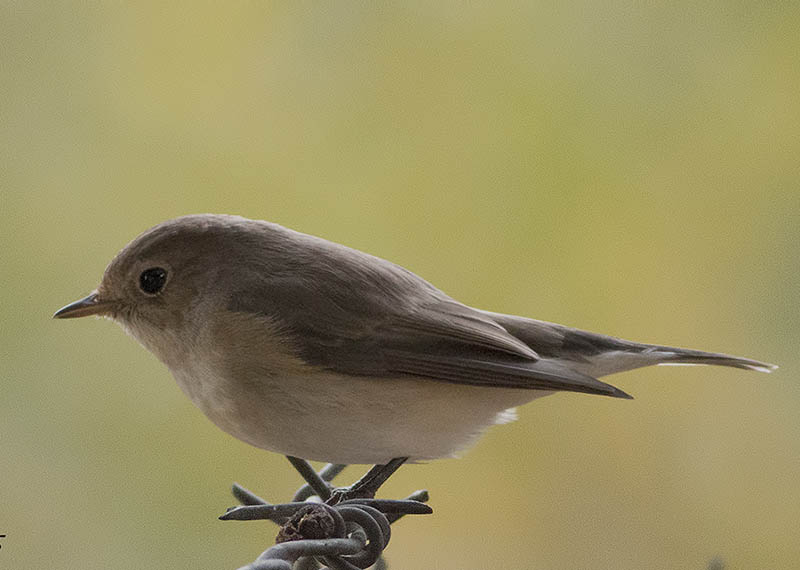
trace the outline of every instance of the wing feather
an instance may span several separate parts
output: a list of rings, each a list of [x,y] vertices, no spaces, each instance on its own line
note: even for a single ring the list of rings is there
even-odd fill
[[[572,370],[554,361],[542,360],[535,362],[513,363],[508,362],[479,360],[447,356],[390,352],[389,356],[392,368],[397,372],[457,383],[480,386],[578,392],[611,396],[630,399],[629,395],[615,387],[584,374]]]
[[[492,316],[459,303],[407,270],[383,260],[327,242],[311,240],[304,245],[303,260],[293,271],[271,274],[263,270],[252,270],[250,280],[238,283],[228,302],[228,310],[266,316],[282,331],[292,337],[298,355],[306,362],[338,373],[379,377],[407,375],[448,382],[490,387],[572,391],[624,397],[628,394],[551,359],[542,359],[531,346],[511,333]],[[318,251],[309,253],[312,246]]]

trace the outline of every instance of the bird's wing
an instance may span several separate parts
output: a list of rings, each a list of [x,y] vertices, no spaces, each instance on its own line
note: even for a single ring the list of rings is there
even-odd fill
[[[228,306],[229,310],[263,315],[292,337],[299,356],[306,362],[338,373],[379,377],[408,375],[455,383],[492,387],[573,391],[621,397],[630,397],[617,388],[574,370],[552,359],[541,359],[538,354],[486,314],[454,301],[424,281],[396,266],[384,266],[382,271],[403,271],[394,278],[376,280],[373,275],[361,272],[343,273],[339,266],[335,273],[302,275],[278,275],[244,286],[232,296]],[[402,288],[392,286],[399,280],[403,282]]]

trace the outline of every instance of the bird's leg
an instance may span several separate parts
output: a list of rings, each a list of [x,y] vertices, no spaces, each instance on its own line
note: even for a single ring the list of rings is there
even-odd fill
[[[348,466],[344,464],[335,464],[327,463],[317,474],[327,485],[328,493],[324,496],[320,495],[308,482],[297,490],[292,499],[293,502],[303,502],[313,495],[319,496],[322,500],[326,500],[329,496],[333,488],[329,483]],[[319,487],[318,483],[316,486]]]
[[[323,500],[327,500],[331,496],[332,486],[328,483],[347,466],[343,464],[327,464],[318,474],[308,461],[295,457],[286,455],[287,459],[303,478],[307,484],[299,489],[295,495],[293,501],[304,501],[310,496],[315,494]]]
[[[330,504],[334,505],[347,500],[357,498],[373,498],[380,487],[396,470],[408,460],[408,456],[390,460],[387,464],[380,465],[376,465],[369,470],[366,474],[357,481],[348,487],[334,489],[326,502]]]

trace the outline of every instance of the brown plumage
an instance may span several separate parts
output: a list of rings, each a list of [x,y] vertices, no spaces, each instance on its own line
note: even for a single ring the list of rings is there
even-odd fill
[[[254,445],[292,455],[336,462],[381,462],[403,455],[422,460],[451,455],[468,446],[487,426],[510,419],[507,409],[558,390],[627,398],[628,394],[597,378],[613,373],[654,364],[712,364],[764,371],[775,369],[773,365],[734,356],[632,342],[547,322],[478,310],[461,304],[406,269],[366,253],[269,223],[232,216],[194,215],[164,222],[137,237],[112,260],[96,293],[57,312],[58,318],[100,313],[112,317],[168,366],[186,393],[221,428]]]

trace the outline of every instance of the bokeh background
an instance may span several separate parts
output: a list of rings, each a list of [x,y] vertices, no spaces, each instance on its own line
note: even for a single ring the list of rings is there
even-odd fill
[[[469,305],[555,321],[630,338],[741,354],[782,364],[772,376],[727,369],[663,367],[628,373],[613,380],[638,399],[622,401],[573,394],[557,395],[522,408],[519,422],[494,429],[462,459],[405,468],[389,483],[384,495],[401,496],[422,486],[430,489],[435,516],[399,522],[388,555],[394,568],[703,569],[717,556],[731,569],[800,567],[800,387],[798,376],[800,212],[800,10],[798,3],[662,3],[658,5],[401,3],[252,3],[216,8],[210,3],[111,4],[4,2],[0,8],[2,312],[0,316],[0,535],[0,568],[238,568],[271,544],[275,530],[267,523],[221,523],[215,518],[234,502],[227,489],[234,480],[275,501],[288,499],[299,481],[284,458],[243,445],[215,428],[185,399],[164,367],[108,320],[50,321],[52,311],[93,289],[111,257],[139,232],[164,219],[192,212],[223,212],[267,219],[383,256],[406,266]]]

